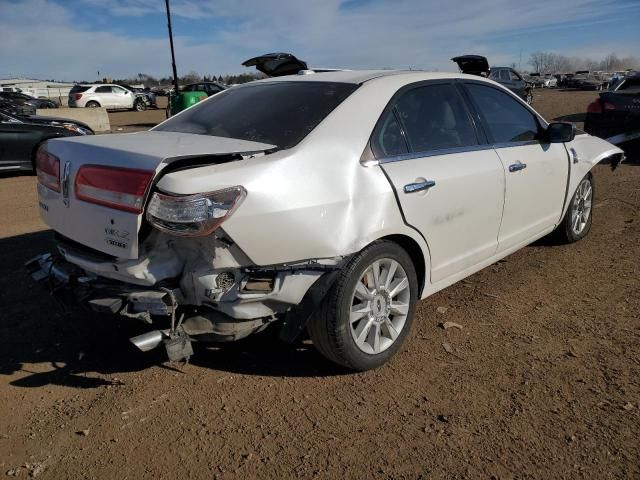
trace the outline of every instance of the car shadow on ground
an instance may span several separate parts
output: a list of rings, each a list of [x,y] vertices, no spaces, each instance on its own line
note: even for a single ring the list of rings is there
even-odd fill
[[[181,364],[169,363],[162,347],[147,353],[140,352],[127,339],[143,332],[148,328],[140,322],[119,322],[110,317],[101,317],[91,312],[65,310],[48,292],[46,288],[35,283],[23,267],[26,261],[41,253],[53,251],[54,244],[51,230],[0,239],[0,263],[2,270],[0,277],[0,335],[3,345],[0,349],[0,375],[8,376],[10,385],[28,388],[56,385],[78,388],[93,388],[118,383],[115,379],[119,374],[144,370],[157,365],[181,372]],[[241,341],[213,346],[202,344],[194,344],[195,354],[189,362],[199,367],[242,374],[266,376],[329,376],[349,373],[323,359],[308,341],[290,345],[279,341],[275,333],[268,331]]]

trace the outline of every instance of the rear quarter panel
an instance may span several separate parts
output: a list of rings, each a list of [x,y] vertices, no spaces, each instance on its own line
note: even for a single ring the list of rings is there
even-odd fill
[[[392,188],[379,166],[365,167],[359,162],[376,122],[391,96],[403,85],[391,77],[363,85],[335,110],[298,145],[289,150],[247,160],[186,170],[165,175],[157,185],[160,190],[171,193],[182,194],[205,192],[236,185],[243,185],[248,193],[243,205],[221,226],[257,265],[286,263],[306,259],[333,257],[354,253],[379,238],[393,234],[403,234],[417,241],[428,260],[428,248],[419,233],[405,225]]]

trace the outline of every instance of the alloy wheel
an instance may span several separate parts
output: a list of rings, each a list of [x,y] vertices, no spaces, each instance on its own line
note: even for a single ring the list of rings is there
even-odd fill
[[[580,235],[588,224],[590,218],[592,207],[592,197],[593,189],[589,179],[585,178],[580,183],[576,191],[573,201],[571,216],[571,226],[572,232],[576,235]]]
[[[388,258],[383,258],[375,261],[367,268],[356,284],[351,299],[350,323],[351,335],[357,347],[363,352],[369,354],[378,354],[388,349],[396,341],[405,325],[411,300],[411,291],[407,274],[398,261]]]

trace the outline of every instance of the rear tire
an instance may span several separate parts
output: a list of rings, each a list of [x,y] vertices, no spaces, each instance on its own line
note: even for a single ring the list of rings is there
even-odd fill
[[[389,241],[378,241],[358,253],[340,273],[334,285],[310,320],[308,326],[308,332],[317,350],[325,357],[333,362],[354,370],[363,371],[376,368],[387,362],[397,351],[410,331],[413,322],[418,293],[418,284],[416,270],[407,252],[398,245]]]
[[[592,224],[592,219],[594,191],[594,185],[592,173],[588,173],[580,182],[570,201],[567,211],[562,221],[557,228],[555,232],[559,240],[565,243],[573,243],[578,241],[585,237],[589,232]]]
[[[100,106],[100,104],[98,102],[94,101],[90,101],[86,103],[85,107],[90,108],[99,108]]]

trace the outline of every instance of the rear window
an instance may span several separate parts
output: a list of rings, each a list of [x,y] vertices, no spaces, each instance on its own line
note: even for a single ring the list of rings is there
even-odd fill
[[[290,148],[298,143],[307,135],[332,111],[353,92],[359,85],[345,83],[308,81],[310,82],[279,82],[250,84],[226,90],[158,126],[153,130],[189,133],[225,137],[271,144],[283,149]]]
[[[88,86],[75,85],[71,88],[70,93],[81,93],[86,91],[90,89],[92,87]]]

